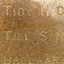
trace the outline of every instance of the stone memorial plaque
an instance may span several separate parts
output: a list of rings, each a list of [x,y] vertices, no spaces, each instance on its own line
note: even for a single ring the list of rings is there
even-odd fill
[[[64,64],[64,0],[0,0],[0,64]]]

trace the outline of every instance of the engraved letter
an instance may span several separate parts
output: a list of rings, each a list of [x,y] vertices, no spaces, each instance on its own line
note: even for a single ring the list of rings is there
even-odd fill
[[[53,57],[53,61],[52,64],[60,64],[58,62],[58,58],[57,57]]]
[[[9,33],[13,32],[11,31],[5,31],[6,35],[6,38],[8,41],[9,37]]]
[[[4,58],[4,64],[11,64],[11,57],[9,56],[10,57],[9,62],[5,60],[5,55]]]
[[[43,60],[39,60],[38,59],[37,64],[43,64]]]
[[[18,40],[21,41],[20,36],[20,34],[14,33],[14,40]]]
[[[41,5],[41,14],[43,17],[43,12],[46,11],[47,13],[47,17],[48,15],[48,6],[47,4],[47,9],[43,9],[43,5]]]
[[[19,61],[19,60],[16,56],[13,61],[13,64],[20,64]]]
[[[57,39],[56,39],[58,42],[58,37],[59,37],[63,40],[64,40],[60,34],[59,33],[58,31],[57,34]]]
[[[46,34],[48,32],[43,31],[39,33],[41,34],[40,35],[44,37],[46,39],[40,39],[43,41],[47,40],[47,37],[41,33],[45,33]]]
[[[20,16],[24,15],[24,10],[21,8],[19,8],[18,11],[18,15]],[[22,12],[22,14],[20,14],[20,9]]]
[[[26,64],[26,62],[27,62],[25,57],[24,57],[22,58],[21,59],[21,64]]]
[[[31,10],[27,9],[28,15],[30,15],[30,11],[31,12],[33,8],[29,9]]]
[[[14,14],[15,17],[16,13],[15,12],[17,11],[13,10]]]
[[[12,6],[3,6],[6,7],[6,15],[8,15],[8,8]]]
[[[35,59],[31,60],[31,58],[28,59],[28,64],[36,64],[35,61]]]
[[[51,64],[49,58],[47,58],[45,64]]]
[[[64,8],[61,6],[60,5],[57,9],[57,12],[59,15],[63,15],[64,12],[60,13],[62,14],[59,13],[59,9],[62,8],[63,11]]]
[[[30,40],[27,38],[27,34],[25,34],[25,40]]]
[[[64,57],[62,57],[62,63],[60,64],[64,64]]]

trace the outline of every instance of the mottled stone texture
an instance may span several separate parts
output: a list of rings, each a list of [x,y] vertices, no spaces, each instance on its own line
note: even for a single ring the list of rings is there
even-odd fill
[[[22,61],[20,61],[22,57],[26,57],[26,61],[24,60],[23,62],[27,64],[27,63],[30,64],[31,62],[35,62],[35,64],[38,64],[36,63],[38,59],[39,60],[42,60],[42,56],[44,58],[43,62],[46,64],[48,63],[45,63],[46,61],[47,56],[48,58],[51,57],[50,59],[49,61],[52,60],[51,58],[56,57],[63,57],[64,55],[64,43],[63,34],[64,36],[63,32],[64,22],[62,20],[59,22],[54,18],[51,17],[51,15],[48,15],[48,17],[46,12],[43,12],[43,17],[41,14],[41,5],[37,2],[33,2],[29,0],[0,0],[0,63],[3,64],[7,63],[8,61],[10,64],[10,57],[12,57],[11,63],[13,64],[15,62],[13,61],[15,57],[19,58],[19,60],[20,58],[19,63]],[[59,58],[58,63],[59,61],[60,60],[60,62],[64,60],[61,60]],[[36,59],[36,61],[33,60]],[[29,59],[30,57],[30,61]],[[41,64],[40,62],[39,64]]]

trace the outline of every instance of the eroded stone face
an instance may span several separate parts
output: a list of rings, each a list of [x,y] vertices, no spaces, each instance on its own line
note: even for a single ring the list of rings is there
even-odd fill
[[[15,1],[11,0],[3,0],[1,1],[0,2],[0,64],[25,64],[23,63],[28,64],[63,64],[64,62],[64,51],[63,53],[64,49],[64,28],[63,30],[64,24],[63,20],[64,15],[64,11],[63,0],[59,1],[55,0],[50,1],[46,0],[45,1],[43,0],[39,1],[41,0],[14,0]]]

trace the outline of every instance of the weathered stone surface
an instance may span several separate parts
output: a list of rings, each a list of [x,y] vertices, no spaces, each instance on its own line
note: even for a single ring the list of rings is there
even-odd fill
[[[17,63],[21,64],[25,63],[26,64],[44,64],[42,63],[47,64],[57,64],[61,63],[63,64],[64,58],[64,31],[63,26],[64,28],[64,21],[63,23],[64,17],[63,19],[64,14],[63,10],[64,8],[62,4],[58,5],[58,2],[57,1],[53,1],[51,2],[49,0],[49,5],[47,0],[47,3],[43,1],[43,2],[38,1],[34,0],[36,1],[26,0],[1,0],[0,3],[0,64],[8,64],[6,63],[13,64],[19,64]],[[52,3],[53,2],[53,5]]]

